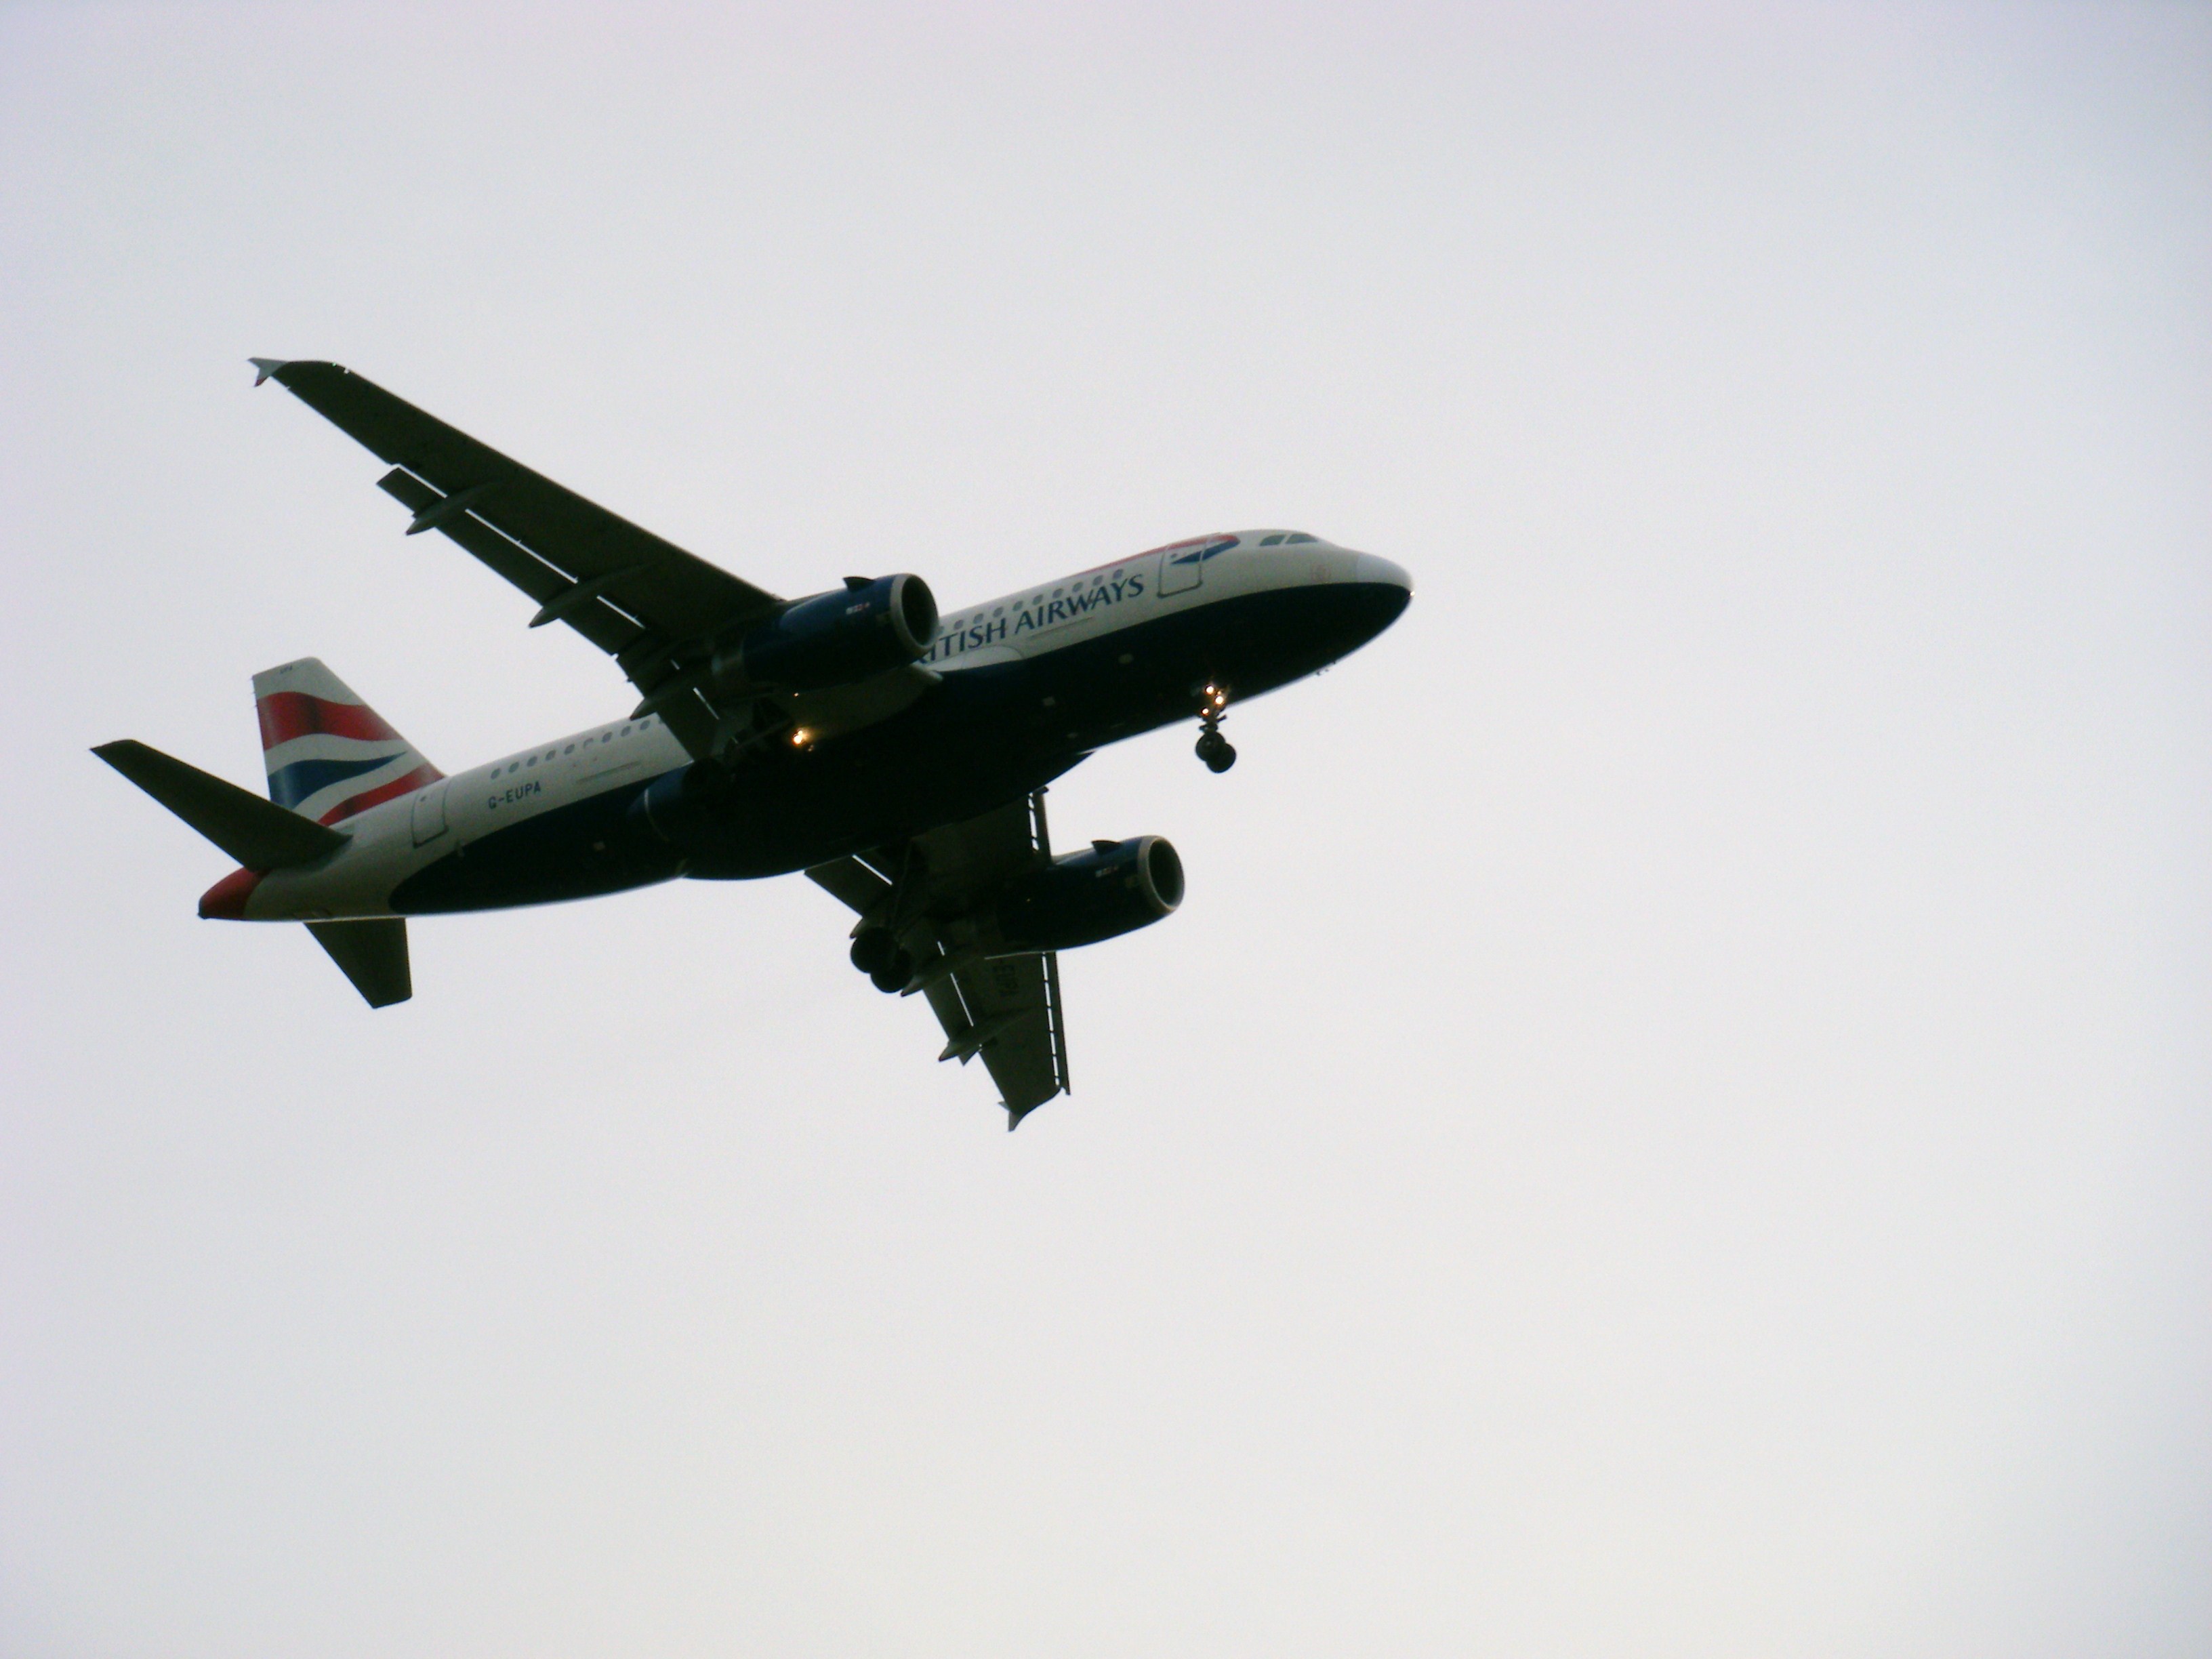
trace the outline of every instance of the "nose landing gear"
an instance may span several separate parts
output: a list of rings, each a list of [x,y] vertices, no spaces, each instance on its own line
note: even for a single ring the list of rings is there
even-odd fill
[[[1237,751],[1219,730],[1228,700],[1227,690],[1211,683],[1205,687],[1200,718],[1202,730],[1194,751],[1210,771],[1217,775],[1226,772],[1236,762]]]

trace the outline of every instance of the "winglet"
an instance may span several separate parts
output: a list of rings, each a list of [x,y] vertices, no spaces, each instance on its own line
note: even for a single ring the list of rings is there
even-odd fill
[[[257,377],[254,384],[256,388],[289,365],[289,360],[279,360],[260,357],[251,357],[248,362],[257,369]]]

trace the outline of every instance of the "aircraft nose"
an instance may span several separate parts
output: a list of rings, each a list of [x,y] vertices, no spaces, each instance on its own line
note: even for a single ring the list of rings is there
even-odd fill
[[[1349,558],[1349,585],[1340,588],[1341,613],[1347,625],[1356,629],[1361,642],[1374,637],[1395,622],[1409,605],[1413,581],[1406,568],[1379,556],[1354,552]]]
[[[1401,566],[1391,561],[1370,554],[1362,554],[1358,556],[1354,578],[1358,583],[1380,585],[1396,587],[1410,596],[1413,587],[1413,581],[1409,573]]]

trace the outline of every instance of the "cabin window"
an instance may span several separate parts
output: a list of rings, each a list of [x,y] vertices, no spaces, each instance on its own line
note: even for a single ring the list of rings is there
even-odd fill
[[[993,609],[991,615],[994,617],[1002,617],[1004,613],[1004,606],[997,606]]]
[[[528,758],[525,763],[528,767],[534,767],[538,763],[538,757],[534,755]]]
[[[565,754],[574,754],[576,745],[572,743],[566,746],[562,752]]]

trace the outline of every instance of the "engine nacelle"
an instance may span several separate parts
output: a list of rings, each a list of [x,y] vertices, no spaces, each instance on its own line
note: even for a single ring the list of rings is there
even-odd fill
[[[1098,841],[1082,852],[1064,855],[1010,882],[995,903],[993,920],[1006,945],[1016,950],[1058,951],[1094,943],[1147,926],[1174,912],[1183,897],[1184,877],[1179,856],[1166,839],[1147,835],[1116,842]]]
[[[911,663],[927,652],[935,637],[939,613],[928,586],[917,575],[898,574],[874,579],[848,578],[845,587],[793,603],[776,617],[715,654],[712,665],[714,680],[726,689],[773,687],[804,691],[849,684]]]

